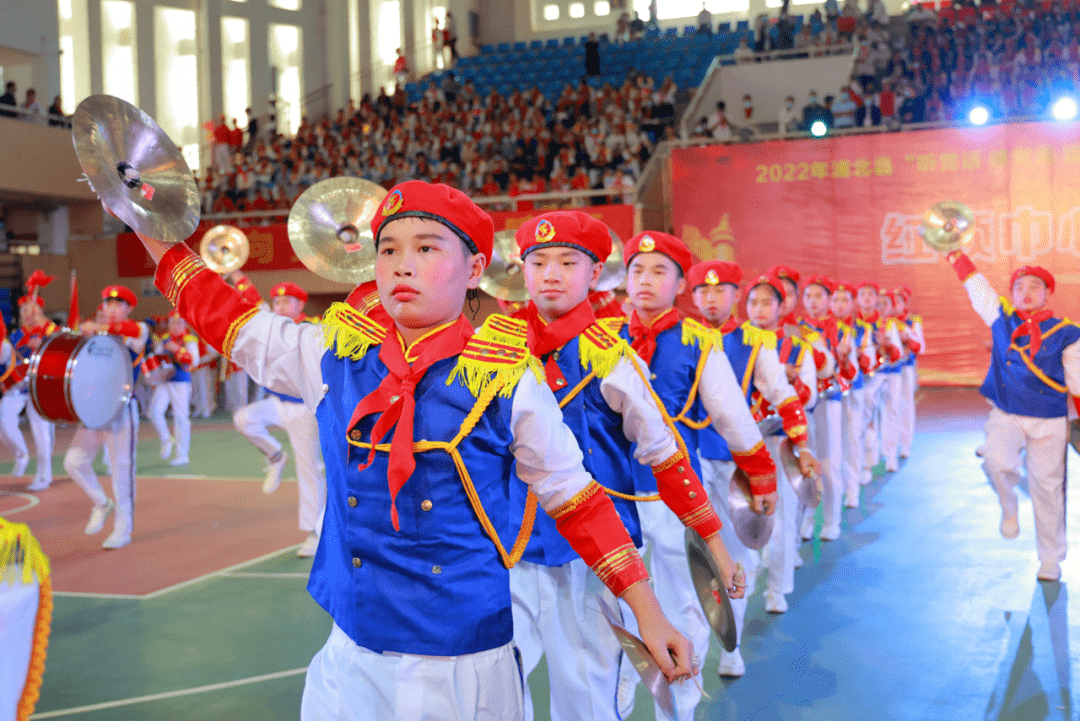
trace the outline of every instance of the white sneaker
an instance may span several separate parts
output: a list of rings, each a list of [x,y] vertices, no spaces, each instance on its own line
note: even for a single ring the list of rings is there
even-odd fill
[[[900,458],[904,459],[908,459],[910,456],[910,449],[900,449],[899,454]]]
[[[86,535],[95,535],[101,531],[108,517],[112,512],[114,508],[114,503],[111,498],[103,505],[99,506],[95,505],[92,510],[89,521],[85,530]]]
[[[1003,516],[1000,526],[1000,531],[1002,536],[1007,539],[1014,539],[1019,535],[1018,517],[1016,516],[1007,517]]]
[[[190,462],[189,458],[185,457],[181,458],[179,457],[170,461],[170,465],[174,467],[187,466]]]
[[[303,558],[310,558],[315,556],[319,541],[319,535],[312,531],[305,540],[296,553],[297,556]]]
[[[767,612],[776,614],[785,613],[788,609],[788,604],[784,595],[770,591],[766,591],[765,598],[765,608]]]
[[[869,485],[873,479],[873,473],[871,469],[867,469],[862,472],[860,479],[860,484],[863,486]]]
[[[42,491],[49,488],[52,482],[44,479],[37,475],[32,483],[27,486],[27,491]]]
[[[808,516],[803,522],[800,527],[800,534],[803,541],[812,539],[814,531],[814,520],[813,516]]]
[[[267,474],[261,491],[265,494],[271,494],[277,490],[281,483],[283,470],[289,458],[287,453],[281,450],[280,455],[277,461],[271,461],[267,468]]]
[[[899,469],[899,465],[898,461],[894,459],[889,459],[891,460],[886,461],[886,472],[897,472]]]
[[[130,533],[119,529],[115,529],[112,533],[102,544],[104,548],[113,550],[121,548],[131,543],[131,537]]]
[[[802,567],[804,563],[804,560],[800,553],[796,553],[794,562],[793,566],[796,570]]]
[[[1037,574],[1037,579],[1044,581],[1059,581],[1061,573],[1060,565],[1055,562],[1043,562]]]
[[[845,508],[858,508],[860,504],[859,499],[857,495],[854,496],[845,494],[843,504]]]
[[[825,526],[818,537],[823,541],[833,541],[838,539],[841,535],[841,531],[839,527],[831,527]]]
[[[30,456],[28,455],[16,456],[11,476],[18,477],[25,475],[30,461]]]
[[[720,677],[725,678],[735,678],[742,677],[745,673],[745,664],[739,648],[730,653],[722,649],[720,652],[720,659],[718,672]]]
[[[161,460],[168,460],[172,455],[175,449],[175,441],[170,435],[162,445],[160,455]]]

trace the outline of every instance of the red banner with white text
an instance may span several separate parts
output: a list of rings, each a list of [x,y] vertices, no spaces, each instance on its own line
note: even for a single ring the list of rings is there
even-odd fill
[[[911,311],[923,317],[927,351],[919,361],[923,382],[951,384],[980,382],[988,365],[989,331],[971,308],[965,291],[944,259],[925,245],[918,231],[923,213],[936,202],[953,199],[973,208],[977,225],[970,253],[977,266],[1001,293],[1008,295],[1010,274],[1020,265],[1038,264],[1055,273],[1057,288],[1050,305],[1056,315],[1078,317],[1080,307],[1080,124],[1030,123],[978,128],[963,128],[680,149],[671,155],[672,224],[697,257],[735,260],[749,277],[781,262],[804,274],[823,273],[840,280],[872,279],[891,289],[905,284],[915,291]]]

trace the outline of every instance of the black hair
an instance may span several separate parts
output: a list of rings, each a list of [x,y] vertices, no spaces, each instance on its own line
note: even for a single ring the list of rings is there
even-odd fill
[[[747,298],[749,298],[749,293],[759,287],[766,287],[773,292],[777,299],[778,303],[782,305],[784,299],[780,291],[771,284],[766,282],[760,282],[752,286],[751,286],[747,294]]]

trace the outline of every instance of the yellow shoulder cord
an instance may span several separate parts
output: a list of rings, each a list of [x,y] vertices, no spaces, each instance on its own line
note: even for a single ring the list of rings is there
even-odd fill
[[[597,376],[594,370],[588,374],[559,401],[559,406],[561,410],[563,408],[575,397]]]
[[[520,560],[525,550],[532,532],[538,504],[537,498],[531,489],[528,491],[522,525],[511,551],[508,553],[484,508],[457,446],[474,428],[484,411],[501,389],[501,384],[489,383],[462,424],[458,433],[450,442],[430,441],[413,442],[413,453],[435,450],[443,450],[451,456],[469,501],[483,528],[495,545],[506,568],[513,568]],[[349,444],[361,448],[368,449],[372,447],[370,443],[348,440]],[[377,451],[389,452],[391,447],[388,442],[374,446]]]
[[[1018,346],[1014,341],[1010,346],[1010,350],[1016,350],[1022,360],[1030,371],[1041,381],[1049,387],[1060,393],[1069,393],[1068,388],[1049,377],[1042,369],[1038,367],[1028,355],[1025,349]]]

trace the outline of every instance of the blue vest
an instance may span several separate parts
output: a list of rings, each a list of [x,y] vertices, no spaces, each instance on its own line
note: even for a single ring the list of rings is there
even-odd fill
[[[324,325],[331,340],[337,332],[337,351],[326,351],[320,365],[326,390],[316,412],[327,479],[327,500],[324,525],[307,590],[356,644],[371,650],[447,657],[478,652],[508,644],[513,634],[508,570],[478,520],[450,455],[442,449],[415,453],[416,468],[395,499],[401,530],[392,528],[387,480],[388,454],[379,450],[370,466],[360,471],[369,450],[350,445],[347,435],[353,429],[353,441],[367,442],[376,416],[366,416],[354,429],[347,428],[357,403],[378,387],[388,370],[378,357],[378,341],[365,340],[361,351],[327,320]],[[514,441],[510,426],[512,397],[495,396],[458,448],[483,507],[507,550],[513,545],[509,519],[514,458],[510,450]],[[459,356],[433,364],[415,388],[414,440],[451,441],[478,400],[459,377],[447,384],[459,360]],[[361,317],[359,313],[335,303],[329,313]]]
[[[757,336],[760,331],[745,323],[723,336],[723,347],[733,370],[736,380],[740,383],[748,405],[752,394],[756,388],[753,382],[754,370],[757,355],[760,351],[761,341]],[[733,460],[725,439],[711,426],[699,430],[698,438],[700,455],[705,458],[726,461]]]
[[[276,396],[277,397],[284,402],[295,403],[303,403],[303,399],[298,397],[292,396],[286,394],[271,390],[267,388],[266,391],[268,395]]]
[[[993,350],[989,370],[979,392],[1004,412],[1024,416],[1044,418],[1056,418],[1067,416],[1067,393],[1050,386],[1028,367],[1011,340],[1013,331],[1023,323],[1015,314],[1010,304],[1003,297],[1001,305],[1001,314],[991,327]],[[1044,335],[1038,352],[1030,361],[1050,380],[1062,388],[1066,385],[1062,354],[1065,348],[1080,339],[1080,326],[1066,319],[1050,318],[1038,324]],[[1030,338],[1023,336],[1017,339],[1017,345],[1027,355]]]
[[[885,363],[878,369],[878,372],[888,374],[897,374],[901,372],[902,363],[898,362],[893,362],[886,359]],[[878,329],[887,330],[891,322],[898,324],[900,323],[894,319],[880,319],[871,326]]]
[[[655,351],[650,362],[652,387],[663,403],[685,443],[694,472],[701,477],[700,462],[697,452],[699,445],[699,431],[686,425],[678,417],[684,406],[691,397],[691,391],[698,367],[705,359],[712,342],[710,337],[719,333],[705,328],[695,321],[687,319],[657,334]],[[650,468],[634,463],[633,468],[634,484],[637,491],[653,494],[657,493],[657,484]],[[695,420],[704,419],[706,415],[699,396],[694,398],[685,416]],[[624,326],[621,332],[629,340],[628,327]],[[684,329],[687,336],[687,343],[683,343]]]
[[[921,322],[921,318],[916,316],[909,316],[907,320],[897,322],[904,324],[910,331],[914,331],[914,324],[916,321]],[[902,367],[914,367],[917,361],[917,357],[915,353],[909,353],[905,360],[901,364]]]
[[[191,375],[189,369],[183,366],[173,358],[173,362],[176,370],[173,378],[168,382],[191,382]],[[189,337],[192,340],[197,340],[192,336],[185,335],[181,345],[185,345]],[[169,336],[165,338],[166,342],[169,340]]]
[[[631,454],[632,445],[624,435],[621,415],[610,408],[600,391],[601,378],[597,375],[563,406],[563,419],[582,448],[585,468],[596,481],[607,488],[632,496],[635,491],[632,473],[632,466],[639,466]],[[522,560],[548,566],[559,566],[580,557],[556,528],[555,521],[541,509],[537,513],[531,537]],[[554,392],[561,405],[590,371],[581,367],[580,335],[554,353],[557,357],[555,361],[566,380],[566,385]],[[611,498],[636,547],[642,545],[640,524],[635,503],[612,496]],[[518,526],[523,515],[527,487],[516,479],[511,485],[511,523]]]
[[[862,356],[862,350],[868,327],[864,321],[854,318],[852,328],[854,333],[853,343],[857,350],[857,358]],[[865,386],[865,378],[861,366],[856,361],[856,368],[857,372],[855,377],[851,384],[852,389],[856,390],[861,389]]]

